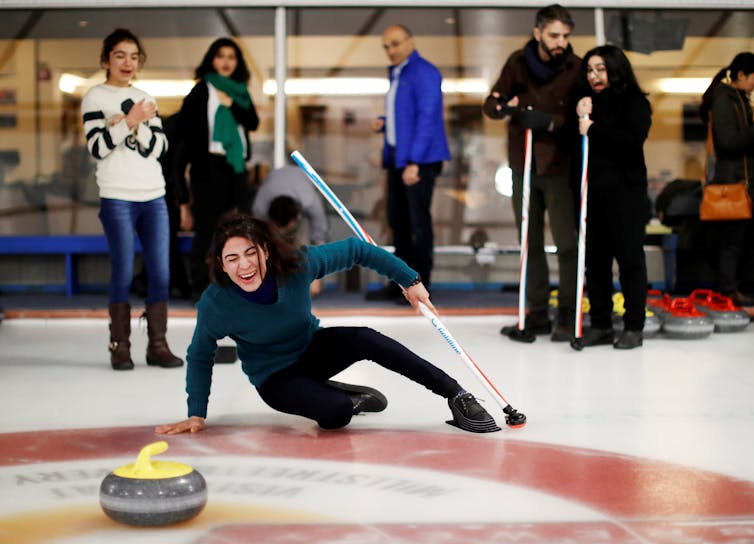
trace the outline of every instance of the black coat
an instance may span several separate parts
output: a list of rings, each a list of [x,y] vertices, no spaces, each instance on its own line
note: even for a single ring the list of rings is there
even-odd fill
[[[609,87],[598,94],[591,94],[593,103],[592,124],[588,132],[589,140],[589,153],[588,176],[590,188],[598,185],[621,183],[627,185],[647,186],[647,172],[643,148],[651,125],[651,107],[645,96],[639,92],[628,91],[619,94]]]
[[[744,166],[744,155],[748,168],[748,175],[751,192],[754,181],[754,123],[752,119],[752,111],[748,98],[741,92],[728,85],[720,83],[715,90],[711,108],[712,116],[713,140],[715,155],[715,170],[712,183],[734,183],[745,179]]]
[[[198,82],[184,99],[177,121],[175,150],[172,175],[176,181],[176,187],[186,187],[185,174],[186,166],[190,164],[190,177],[193,184],[207,179],[209,168],[209,126],[207,108],[209,97],[209,91],[206,82],[202,80]],[[259,120],[253,101],[248,109],[243,108],[234,101],[230,109],[237,122],[246,129],[243,133],[245,141],[245,159],[249,160],[251,156],[251,146],[247,132],[256,130],[259,124]],[[179,202],[187,202],[187,196],[179,192]]]

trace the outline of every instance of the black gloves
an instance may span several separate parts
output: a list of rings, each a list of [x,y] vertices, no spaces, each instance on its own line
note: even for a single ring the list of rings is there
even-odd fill
[[[551,115],[541,111],[530,109],[525,110],[521,110],[518,114],[519,123],[526,129],[531,129],[534,131],[544,131],[548,129],[552,121],[552,117]]]

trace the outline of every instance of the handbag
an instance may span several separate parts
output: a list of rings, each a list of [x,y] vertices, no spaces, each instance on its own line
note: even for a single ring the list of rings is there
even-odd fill
[[[748,168],[747,159],[744,152],[744,181],[733,183],[712,184],[708,182],[703,188],[702,199],[699,210],[700,220],[706,221],[744,220],[752,218],[752,203],[748,188]],[[712,121],[711,113],[708,125],[708,141],[711,142],[712,136]]]
[[[728,184],[708,184],[704,186],[701,204],[699,210],[700,220],[705,221],[739,220],[752,219],[752,202],[748,190],[748,181]]]

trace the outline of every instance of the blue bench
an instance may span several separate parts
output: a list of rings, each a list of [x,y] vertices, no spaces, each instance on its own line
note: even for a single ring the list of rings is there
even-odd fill
[[[79,290],[77,259],[79,255],[94,254],[109,254],[109,249],[104,235],[61,235],[39,236],[13,235],[15,236],[0,236],[0,255],[63,255],[65,259],[65,271],[66,277],[65,290],[68,297],[77,294]],[[190,252],[192,243],[192,235],[179,235],[179,248],[182,254]],[[138,239],[135,239],[135,252],[140,253],[142,249]]]

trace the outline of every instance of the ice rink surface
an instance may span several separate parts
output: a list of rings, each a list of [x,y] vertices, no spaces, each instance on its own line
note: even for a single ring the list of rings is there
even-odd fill
[[[385,412],[356,416],[346,429],[324,432],[309,420],[274,412],[262,403],[238,364],[216,365],[206,430],[198,434],[168,437],[169,449],[159,458],[191,464],[206,477],[210,496],[205,510],[193,520],[167,528],[134,528],[111,521],[98,506],[99,484],[109,471],[134,460],[141,447],[162,438],[152,432],[155,425],[185,418],[184,369],[148,368],[144,362],[146,332],[135,318],[131,324],[135,371],[115,373],[109,368],[106,319],[5,319],[0,330],[0,542],[16,544],[58,543],[223,544],[238,542],[367,544],[376,543],[649,543],[754,542],[754,373],[752,325],[743,332],[715,335],[699,340],[647,339],[641,349],[620,352],[607,345],[578,351],[540,336],[534,344],[518,344],[498,334],[501,325],[515,323],[515,316],[443,316],[444,324],[515,408],[529,417],[524,429],[507,429],[501,409],[423,316],[325,316],[322,325],[366,325],[392,336],[447,371],[482,400],[504,430],[485,435],[468,434],[444,423],[451,416],[445,401],[420,386],[368,362],[359,362],[337,379],[377,387],[390,399]],[[174,352],[184,355],[195,323],[191,317],[170,317],[168,337]]]

